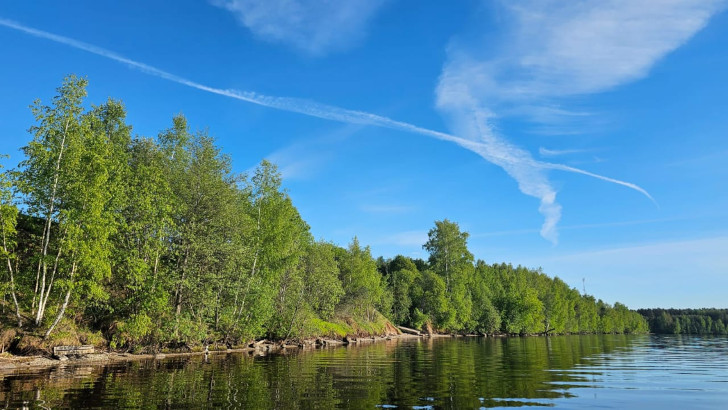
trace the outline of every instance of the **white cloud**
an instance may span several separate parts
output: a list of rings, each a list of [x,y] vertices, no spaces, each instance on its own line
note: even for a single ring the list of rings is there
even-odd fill
[[[500,166],[516,179],[522,192],[539,199],[541,203],[539,210],[546,218],[541,230],[542,236],[555,243],[557,239],[556,224],[560,218],[561,206],[555,202],[556,193],[545,176],[545,170],[552,169],[581,174],[634,189],[652,199],[648,192],[637,185],[596,174],[566,165],[536,161],[530,154],[496,135],[488,122],[492,114],[478,105],[476,98],[469,95],[467,82],[459,82],[456,74],[454,82],[441,81],[438,100],[441,106],[451,111],[459,132],[457,135],[440,132],[364,111],[357,111],[296,98],[268,96],[249,91],[216,88],[187,79],[138,61],[133,60],[106,49],[63,36],[29,27],[13,21],[0,18],[0,25],[40,38],[46,39],[107,58],[119,62],[148,74],[195,89],[271,108],[354,125],[369,125],[413,133],[454,143],[479,155],[488,161]],[[301,164],[288,171],[291,175],[312,164]]]
[[[529,107],[528,111],[546,115],[551,123],[555,116],[574,116],[573,112],[560,107],[554,100],[564,96],[600,92],[645,76],[651,67],[665,55],[684,43],[707,23],[708,19],[724,5],[725,1],[661,0],[590,0],[576,2],[526,0],[504,4],[510,26],[500,40],[503,45],[497,55],[487,55],[494,47],[484,48],[479,40],[459,39],[451,44],[448,61],[443,69],[437,89],[437,107],[450,116],[456,135],[479,144],[473,150],[500,167],[516,180],[521,191],[540,200],[539,210],[546,218],[540,232],[543,237],[555,243],[558,235],[556,227],[561,215],[561,207],[556,201],[556,192],[546,175],[545,169],[557,169],[581,172],[559,164],[545,164],[533,159],[530,153],[516,146],[495,131],[494,122],[498,115],[520,111],[518,107]],[[634,188],[650,197],[643,189],[630,184]],[[577,112],[578,116],[589,115]]]
[[[540,124],[552,126],[562,126],[571,125],[582,126],[589,122],[593,122],[595,113],[575,110],[568,110],[559,106],[543,104],[531,104],[525,102],[519,104],[499,109],[499,115],[502,116],[523,118],[525,120]]]
[[[653,65],[668,53],[680,46],[706,25],[710,17],[723,6],[724,0],[595,0],[574,2],[528,0],[510,4],[516,23],[514,30],[516,46],[507,58],[506,66],[517,69],[520,74],[507,89],[521,89],[527,95],[543,95],[547,96],[590,93],[605,90],[645,76]]]
[[[585,149],[565,149],[561,150],[555,149],[548,149],[543,147],[539,147],[539,154],[543,157],[548,157],[568,155],[582,153],[590,151]]]
[[[361,39],[365,34],[367,23],[382,6],[386,0],[348,0],[344,1],[326,0],[212,0],[213,4],[228,10],[246,27],[257,36],[268,41],[287,44],[310,54],[319,55],[329,51],[342,49]]]

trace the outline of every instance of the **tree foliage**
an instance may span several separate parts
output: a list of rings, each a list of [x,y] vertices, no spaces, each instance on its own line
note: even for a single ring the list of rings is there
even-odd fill
[[[400,256],[374,259],[369,248],[354,237],[346,248],[315,239],[282,184],[281,176],[274,164],[263,160],[251,175],[234,174],[231,160],[208,133],[192,131],[183,115],[174,116],[170,127],[154,138],[133,136],[122,102],[111,99],[100,105],[85,108],[86,79],[68,76],[49,106],[37,101],[32,107],[36,122],[17,171],[0,170],[0,260],[3,296],[10,296],[16,325],[49,337],[61,322],[102,332],[113,347],[130,349],[220,342],[232,345],[263,337],[286,339],[304,337],[323,332],[340,332],[343,323],[375,323],[385,315],[399,325],[463,333],[546,333],[645,332],[646,320],[617,302],[614,307],[574,290],[557,278],[550,278],[538,270],[476,260],[468,248],[468,233],[449,220],[436,221],[423,248],[430,254],[427,261]],[[671,332],[723,332],[726,319],[698,314],[698,320],[662,311],[655,320]]]
[[[649,324],[650,331],[659,334],[703,334],[724,335],[728,334],[728,309],[639,309],[638,312],[645,317]]]

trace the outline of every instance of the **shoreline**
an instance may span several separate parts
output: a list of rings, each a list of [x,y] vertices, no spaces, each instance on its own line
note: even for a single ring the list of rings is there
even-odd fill
[[[501,333],[484,335],[474,334],[422,333],[418,335],[403,332],[396,334],[357,337],[353,336],[346,336],[342,339],[324,338],[312,338],[296,343],[285,343],[285,341],[273,341],[263,340],[252,343],[248,347],[178,352],[143,353],[139,354],[123,352],[102,352],[58,358],[44,355],[14,355],[7,352],[0,356],[0,377],[17,372],[70,365],[104,365],[116,362],[129,362],[139,360],[162,360],[168,358],[241,353],[245,353],[253,357],[315,351],[323,349],[364,345],[374,343],[399,339],[473,338],[473,337],[498,338],[553,336],[565,336],[565,334],[550,335],[538,334],[514,335]]]
[[[254,347],[235,348],[181,352],[158,353],[154,354],[148,353],[139,354],[112,352],[103,352],[86,354],[78,356],[55,358],[42,355],[21,356],[9,354],[4,356],[0,356],[0,376],[28,370],[35,370],[69,365],[90,364],[104,365],[115,362],[129,362],[139,360],[162,360],[167,358],[238,353],[246,353],[254,357],[262,357],[271,354],[285,354],[289,352],[296,352],[311,351],[330,348],[362,345],[398,339],[419,339],[431,336],[420,336],[402,333],[394,335],[357,337],[346,337],[342,340],[317,338],[318,339],[308,339],[296,344],[289,344],[278,342],[265,341],[253,343]],[[432,335],[432,337],[452,337],[449,335]]]

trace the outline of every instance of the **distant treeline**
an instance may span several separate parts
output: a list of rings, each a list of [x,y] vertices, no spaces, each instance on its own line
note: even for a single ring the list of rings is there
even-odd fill
[[[282,185],[276,166],[264,160],[250,176],[231,172],[231,161],[205,132],[191,132],[184,117],[176,116],[171,127],[154,138],[133,137],[123,104],[113,99],[85,110],[86,80],[67,77],[50,106],[37,101],[32,108],[36,122],[30,129],[33,138],[23,149],[24,157],[17,170],[0,170],[0,241],[2,320],[27,337],[90,343],[109,343],[113,348],[218,342],[235,344],[263,337],[282,339],[354,332],[380,333],[387,325],[386,316],[397,324],[448,332],[515,333],[596,333],[647,332],[646,320],[620,303],[610,306],[536,270],[475,260],[467,248],[468,235],[448,220],[436,222],[424,247],[431,254],[427,261],[398,256],[390,260],[376,259],[355,237],[346,248],[314,239]]]
[[[557,334],[574,333],[645,333],[649,330],[643,317],[619,303],[612,306],[589,295],[583,295],[557,278],[551,278],[541,271],[503,263],[490,265],[481,260],[474,261],[467,247],[468,234],[460,231],[456,223],[445,220],[436,222],[424,247],[431,252],[427,262],[399,256],[389,260],[378,259],[379,269],[386,281],[392,297],[390,318],[396,323],[420,329],[430,323],[436,328],[452,332],[526,334],[549,333]]]
[[[723,335],[728,334],[728,309],[664,309],[656,308],[654,309],[639,309],[638,312],[646,318],[651,332],[661,334],[704,334]]]

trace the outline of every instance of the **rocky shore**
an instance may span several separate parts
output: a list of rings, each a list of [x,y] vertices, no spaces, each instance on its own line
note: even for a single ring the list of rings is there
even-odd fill
[[[79,355],[57,356],[18,356],[7,354],[0,356],[0,374],[73,364],[102,364],[121,361],[148,360],[159,360],[167,358],[203,355],[213,355],[237,353],[247,354],[253,356],[265,356],[271,354],[286,354],[309,350],[361,345],[396,339],[403,339],[425,337],[405,333],[393,335],[358,337],[352,336],[345,337],[341,340],[324,338],[308,339],[299,342],[281,341],[276,342],[265,340],[254,342],[243,348],[217,348],[213,346],[197,351],[178,351],[150,354],[139,354],[112,352],[102,352]]]

